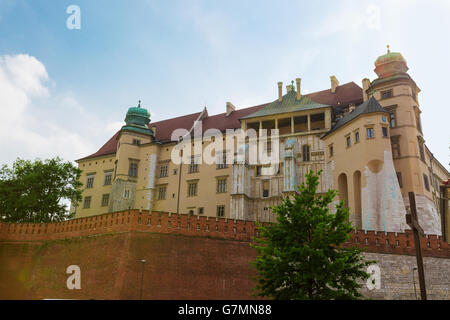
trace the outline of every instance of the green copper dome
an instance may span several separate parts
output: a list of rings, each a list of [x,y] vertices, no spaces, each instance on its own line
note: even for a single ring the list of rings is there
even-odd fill
[[[154,135],[153,134],[152,130],[148,128],[148,124],[150,121],[150,114],[148,110],[140,107],[140,101],[138,107],[133,107],[129,108],[125,119],[126,125],[122,127],[122,130],[128,130],[146,134]]]
[[[390,52],[388,45],[388,52],[385,54],[377,58],[375,62],[375,72],[379,78],[386,78],[401,74],[405,75],[407,73],[408,69],[406,61],[401,53],[395,52]]]
[[[406,63],[406,61],[402,55],[400,54],[402,53],[394,52],[390,52],[389,50],[389,52],[377,58],[377,59],[375,62],[375,66],[379,65],[396,61],[402,62]]]

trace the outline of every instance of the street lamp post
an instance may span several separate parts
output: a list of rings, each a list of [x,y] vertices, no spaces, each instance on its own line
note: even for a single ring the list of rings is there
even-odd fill
[[[417,299],[416,287],[415,282],[414,271],[417,270],[417,267],[413,267],[412,269],[413,281],[414,287],[415,297],[417,301]]]
[[[144,275],[145,267],[146,260],[144,259],[141,260],[142,266],[142,273],[141,277],[140,294],[140,300],[142,300],[142,296],[143,284]]]

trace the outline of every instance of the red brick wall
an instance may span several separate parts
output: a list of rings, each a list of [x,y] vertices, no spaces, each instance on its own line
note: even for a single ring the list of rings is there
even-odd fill
[[[256,231],[255,223],[251,222],[161,213],[151,213],[133,210],[78,219],[60,223],[42,224],[0,224],[0,299],[41,299],[45,298],[98,299],[138,299],[142,271],[141,259],[146,259],[143,292],[143,299],[251,299],[251,289],[255,286],[249,278],[255,273],[248,266],[257,253],[249,246],[249,241]],[[403,255],[414,255],[413,234],[409,232],[398,234],[392,233],[355,231],[346,246],[357,245],[369,252]],[[450,247],[437,236],[429,236],[421,238],[424,257],[450,258]],[[78,265],[81,269],[81,290],[68,290],[66,286],[67,275],[65,271],[68,265]]]

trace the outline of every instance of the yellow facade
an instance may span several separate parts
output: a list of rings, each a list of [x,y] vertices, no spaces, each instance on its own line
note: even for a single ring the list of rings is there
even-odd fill
[[[346,101],[345,105],[314,101],[341,94],[347,85],[340,86],[335,76],[331,76],[331,90],[303,96],[297,78],[297,91],[290,85],[283,97],[280,84],[278,100],[264,106],[252,109],[239,118],[239,125],[229,119],[240,112],[227,102],[226,114],[208,117],[206,109],[198,114],[197,120],[213,121],[217,117],[216,124],[230,123],[230,129],[254,129],[260,134],[262,129],[278,129],[280,167],[270,176],[261,174],[261,166],[247,161],[243,163],[234,162],[223,165],[202,163],[197,165],[174,163],[173,154],[178,142],[158,139],[158,134],[165,128],[148,125],[153,131],[133,125],[133,117],[145,120],[144,111],[134,108],[131,116],[127,114],[127,123],[117,136],[112,152],[90,156],[77,161],[83,172],[81,180],[85,186],[83,200],[76,208],[77,218],[130,208],[251,220],[275,221],[271,208],[303,182],[305,172],[323,170],[318,192],[325,192],[331,188],[338,189],[340,199],[344,199],[350,209],[352,223],[359,229],[390,231],[402,231],[407,228],[404,216],[409,207],[407,200],[408,191],[416,193],[422,224],[427,233],[440,233],[440,185],[450,177],[448,171],[434,157],[426,145],[421,126],[418,96],[420,90],[407,73],[406,63],[401,55],[389,52],[377,60],[375,70],[379,76],[374,82],[364,78],[362,88],[352,90],[360,93],[359,102]],[[197,158],[211,147],[211,139],[203,137],[195,149],[193,140],[191,154]],[[240,153],[236,141],[225,147],[227,157]],[[106,175],[112,175],[110,185]],[[222,127],[218,130],[224,133],[226,128]],[[190,134],[194,127],[188,126]]]

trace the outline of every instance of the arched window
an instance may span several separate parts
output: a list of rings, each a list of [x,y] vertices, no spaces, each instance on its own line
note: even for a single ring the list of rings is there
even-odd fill
[[[310,149],[309,145],[303,145],[302,150],[303,157],[303,161],[306,162],[310,161]]]
[[[341,173],[338,178],[338,184],[339,198],[340,200],[344,200],[345,203],[345,207],[348,207],[348,190],[347,177],[345,173]]]

